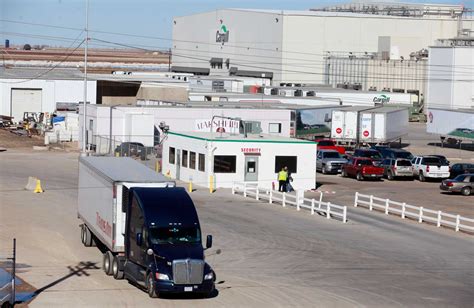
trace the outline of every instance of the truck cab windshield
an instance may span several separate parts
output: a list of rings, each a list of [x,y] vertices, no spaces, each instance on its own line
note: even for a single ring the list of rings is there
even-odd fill
[[[171,226],[168,227],[152,227],[149,229],[150,239],[153,244],[167,244],[190,243],[201,243],[201,233],[199,227],[189,227]]]

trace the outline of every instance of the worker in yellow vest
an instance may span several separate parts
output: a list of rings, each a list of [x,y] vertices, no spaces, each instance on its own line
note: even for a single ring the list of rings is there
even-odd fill
[[[287,167],[285,167],[281,169],[282,170],[278,173],[279,189],[277,189],[281,192],[286,192],[286,184],[288,177],[288,171]]]

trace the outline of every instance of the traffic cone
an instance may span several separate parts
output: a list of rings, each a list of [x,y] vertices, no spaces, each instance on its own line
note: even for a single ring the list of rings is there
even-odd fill
[[[33,192],[36,193],[43,193],[44,191],[41,186],[41,182],[38,178],[36,181],[36,186]]]

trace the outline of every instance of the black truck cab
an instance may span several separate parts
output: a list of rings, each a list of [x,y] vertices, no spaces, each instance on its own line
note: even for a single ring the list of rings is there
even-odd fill
[[[201,231],[198,217],[194,204],[184,188],[139,188],[131,188],[129,192],[129,202],[126,212],[125,243],[125,255],[119,263],[126,279],[146,289],[151,297],[156,297],[161,293],[183,293],[188,292],[209,295],[214,291],[215,274],[212,269],[204,260],[204,250],[212,246],[212,235],[207,237],[205,249],[202,245]]]

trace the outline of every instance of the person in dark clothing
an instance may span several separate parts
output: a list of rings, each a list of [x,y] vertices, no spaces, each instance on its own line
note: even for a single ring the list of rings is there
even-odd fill
[[[286,192],[290,192],[294,191],[293,187],[292,187],[291,183],[293,180],[293,179],[290,172],[288,172],[288,174],[287,179],[285,184],[286,188]]]

